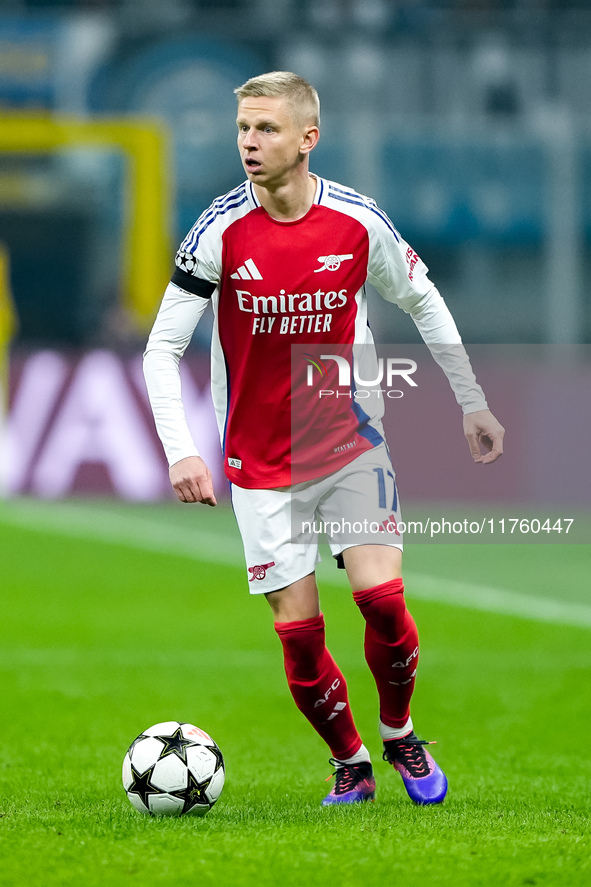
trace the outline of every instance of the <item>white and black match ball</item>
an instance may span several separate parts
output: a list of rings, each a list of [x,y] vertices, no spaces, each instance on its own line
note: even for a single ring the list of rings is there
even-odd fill
[[[206,732],[195,726],[185,722],[169,721],[154,725],[139,735],[130,746],[123,761],[122,780],[128,799],[137,810],[145,814],[176,816],[187,814],[202,815],[208,812],[218,799],[223,789],[225,778],[225,768],[222,754],[216,743]]]

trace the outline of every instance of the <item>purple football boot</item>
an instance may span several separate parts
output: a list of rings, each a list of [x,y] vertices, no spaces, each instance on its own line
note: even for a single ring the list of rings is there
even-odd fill
[[[331,791],[322,801],[323,806],[338,804],[348,804],[367,801],[373,801],[375,797],[375,781],[371,763],[367,762],[356,764],[343,764],[332,758],[328,761],[335,766],[335,783]]]
[[[424,805],[441,803],[444,799],[447,791],[447,780],[444,773],[424,747],[430,743],[419,739],[413,731],[403,738],[384,742],[384,760],[392,764],[401,775],[406,791],[413,802],[420,805]]]

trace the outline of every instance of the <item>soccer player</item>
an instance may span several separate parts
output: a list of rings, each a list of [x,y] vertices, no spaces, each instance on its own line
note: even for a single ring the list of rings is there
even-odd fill
[[[211,301],[215,317],[212,344],[211,385],[234,510],[243,540],[250,592],[266,594],[283,649],[287,681],[296,705],[329,746],[336,779],[324,805],[373,800],[375,784],[370,757],[352,718],[344,676],[325,646],[325,629],[316,582],[317,536],[294,531],[294,513],[302,526],[319,519],[329,525],[328,541],[339,566],[344,568],[365,623],[365,655],[379,694],[379,730],[386,760],[400,773],[409,796],[417,804],[441,803],[447,791],[447,779],[414,731],[410,713],[419,649],[416,625],[405,604],[402,576],[402,540],[397,528],[400,515],[394,473],[377,408],[352,395],[322,400],[322,411],[290,408],[300,397],[338,388],[341,373],[357,359],[356,348],[374,350],[366,312],[365,283],[370,281],[384,298],[408,312],[446,375],[464,413],[464,431],[475,462],[493,463],[502,452],[503,429],[491,413],[474,377],[451,314],[427,275],[425,266],[373,200],[309,172],[309,157],[319,138],[319,103],[317,93],[305,79],[288,72],[274,72],[252,78],[236,91],[238,99],[238,147],[247,181],[211,204],[188,233],[176,256],[176,268],[166,292],[145,353],[145,374],[156,425],[169,462],[171,483],[180,501],[216,505],[211,475],[190,435],[183,410],[178,365],[198,321]],[[297,386],[303,359],[292,373],[292,345],[305,346],[307,384]],[[388,531],[351,535],[350,524],[355,523]],[[351,119],[351,138],[365,138]],[[320,430],[316,427],[318,415],[325,416]]]

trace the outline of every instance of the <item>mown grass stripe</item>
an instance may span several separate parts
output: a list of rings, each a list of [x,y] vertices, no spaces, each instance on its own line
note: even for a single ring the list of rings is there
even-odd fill
[[[154,552],[243,568],[245,563],[238,533],[204,530],[186,529],[144,516],[118,511],[116,507],[106,509],[70,501],[55,503],[40,502],[36,500],[18,500],[0,505],[0,522],[26,530],[64,535],[74,538],[88,539]],[[425,574],[404,572],[410,598],[433,601],[501,615],[591,629],[591,606],[545,597],[527,595],[505,589],[457,581]],[[346,576],[327,559],[318,566],[319,577],[326,584],[346,585]]]
[[[182,530],[176,526],[111,509],[107,510],[71,502],[62,502],[53,504],[26,501],[4,506],[0,512],[0,521],[21,529],[47,533],[55,533],[81,539],[90,539],[158,553],[169,554],[233,566],[244,566],[244,559],[239,539],[209,531]]]

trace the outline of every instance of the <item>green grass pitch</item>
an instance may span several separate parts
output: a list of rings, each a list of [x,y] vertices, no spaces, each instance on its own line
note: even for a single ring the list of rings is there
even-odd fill
[[[444,806],[417,809],[407,800],[399,775],[380,760],[375,689],[363,660],[361,618],[335,571],[323,571],[322,596],[330,648],[346,674],[358,726],[372,754],[377,781],[377,803],[345,809],[322,809],[329,753],[292,704],[283,673],[280,649],[264,599],[249,599],[231,517],[224,509],[122,506],[106,503],[47,505],[8,503],[0,506],[1,647],[0,876],[1,885],[153,885],[176,883],[215,885],[400,885],[404,887],[553,885],[567,887],[591,884],[589,809],[591,790],[589,688],[591,621],[571,624],[560,618],[543,621],[413,596],[413,575],[474,587],[491,587],[575,605],[589,615],[590,546],[411,546],[405,556],[408,600],[419,626],[423,654],[412,713],[419,733],[438,740],[434,753],[448,774],[450,789]],[[219,803],[204,819],[161,819],[141,816],[130,807],[120,783],[121,762],[128,744],[143,728],[165,719],[188,720],[209,731],[225,753],[228,779]],[[190,556],[189,543],[207,557]]]

